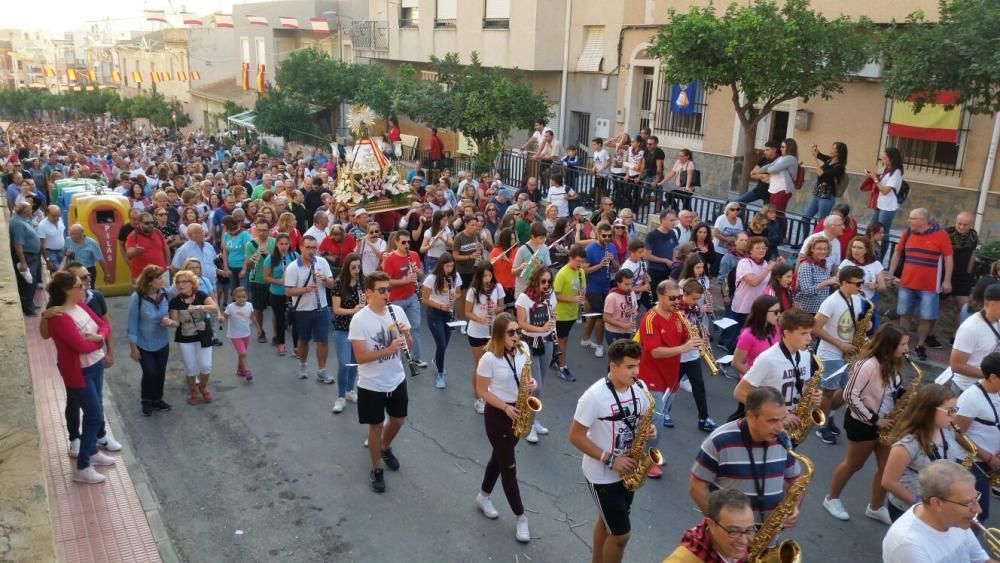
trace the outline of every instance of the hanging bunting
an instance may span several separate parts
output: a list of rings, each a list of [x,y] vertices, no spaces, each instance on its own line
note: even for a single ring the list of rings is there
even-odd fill
[[[242,72],[241,76],[242,88],[245,91],[249,91],[250,87],[249,78],[249,63],[242,63]]]
[[[122,77],[120,71],[112,71],[112,80],[119,83],[122,81]]]
[[[74,69],[67,69],[66,74],[68,81],[77,81],[78,79],[78,74],[76,70]]]
[[[182,12],[181,14],[182,22],[184,26],[195,27],[203,27],[203,23],[202,19],[189,12]]]
[[[259,64],[258,67],[256,82],[256,88],[258,93],[263,93],[265,88],[266,83],[265,76],[265,64]]]
[[[133,71],[132,73],[133,81],[138,84],[141,84],[142,80],[142,75],[140,71]]]
[[[300,29],[297,17],[285,16],[279,16],[279,22],[280,26],[285,29],[291,29],[296,30]]]
[[[190,73],[190,77],[192,81],[195,81],[200,80],[200,72],[196,71],[191,71]]]
[[[179,81],[186,82],[187,80],[186,73],[183,71],[177,71],[177,80]]]
[[[314,17],[310,18],[311,30],[318,34],[330,33],[330,29],[328,20],[324,18]]]
[[[231,29],[234,28],[233,16],[230,14],[214,14],[213,19],[215,28],[227,28]]]
[[[157,72],[153,71],[150,72],[151,78],[151,82],[155,84],[159,82],[159,76]]]
[[[51,67],[44,67],[44,73],[46,77],[51,78],[55,78],[56,74],[54,69]]]
[[[269,25],[266,16],[247,15],[247,20],[251,25],[262,26],[266,27]]]
[[[96,82],[97,78],[96,71],[92,69],[88,69],[87,73],[89,81],[92,82]]]
[[[144,12],[146,21],[168,23],[165,11],[161,10],[145,10]]]

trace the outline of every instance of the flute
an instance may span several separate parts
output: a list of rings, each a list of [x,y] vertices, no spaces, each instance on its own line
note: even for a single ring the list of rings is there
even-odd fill
[[[388,298],[386,298],[386,306],[390,314],[390,316],[398,332],[403,338],[403,342],[402,349],[410,371],[411,377],[416,377],[418,374],[407,343],[406,338],[403,334],[399,324],[392,305]]]

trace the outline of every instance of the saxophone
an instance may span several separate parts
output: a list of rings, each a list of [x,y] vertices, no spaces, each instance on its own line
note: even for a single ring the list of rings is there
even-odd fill
[[[873,315],[875,311],[875,307],[873,303],[862,296],[862,300],[867,307],[867,310],[861,319],[857,321],[851,344],[856,348],[856,352],[849,357],[845,357],[845,361],[850,362],[858,359],[861,355],[863,350],[869,342],[868,333],[871,329],[873,324]]]
[[[636,426],[634,438],[629,450],[626,455],[637,462],[635,469],[628,473],[622,475],[623,486],[630,491],[636,491],[644,485],[649,469],[654,465],[662,466],[666,463],[661,452],[655,447],[646,451],[647,435],[652,425],[652,421],[656,408],[656,403],[655,399],[646,386],[636,381],[648,400],[649,405]]]
[[[953,421],[951,426],[955,434],[956,441],[962,448],[966,450],[966,454],[961,463],[961,464],[967,471],[971,471],[973,465],[976,459],[978,449],[974,442],[963,432],[958,427]]]
[[[705,362],[712,376],[717,376],[721,370],[716,361],[707,338],[704,338],[699,328],[687,318],[686,314],[681,313],[680,316],[683,320],[686,326],[690,338],[698,338],[703,341],[699,346],[699,355]]]
[[[803,455],[795,452],[789,445],[787,450],[789,455],[793,456],[803,467],[802,475],[794,481],[787,491],[779,504],[769,515],[757,531],[749,545],[749,561],[756,563],[799,563],[803,560],[801,547],[793,540],[787,540],[782,542],[774,548],[769,547],[782,528],[784,521],[794,510],[799,503],[805,492],[807,486],[814,474],[814,466],[810,459]]]
[[[787,431],[789,437],[794,444],[799,445],[807,438],[813,426],[822,426],[826,424],[826,415],[820,408],[812,406],[812,397],[819,387],[824,371],[824,365],[820,359],[813,356],[817,364],[817,369],[805,384],[799,401],[795,408],[794,413],[799,419],[800,423],[798,428]]]
[[[535,414],[542,410],[542,404],[540,400],[530,394],[529,385],[533,379],[531,374],[532,364],[530,351],[527,346],[522,343],[518,345],[518,350],[526,356],[526,361],[521,371],[517,397],[514,406],[519,412],[518,417],[513,421],[512,430],[515,437],[522,439],[528,436],[533,425]]]
[[[903,357],[909,362],[915,373],[914,377],[911,381],[902,397],[896,401],[893,408],[886,417],[895,421],[907,407],[916,393],[920,385],[923,375],[922,371],[908,355]],[[878,439],[880,443],[887,446],[893,443],[891,428],[882,428],[878,434]]]

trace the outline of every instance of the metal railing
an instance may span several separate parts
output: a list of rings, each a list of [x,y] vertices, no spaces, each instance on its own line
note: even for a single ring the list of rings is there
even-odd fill
[[[482,29],[509,29],[509,25],[510,21],[509,18],[484,18],[482,21]]]
[[[389,35],[388,22],[384,21],[366,20],[353,22],[351,26],[351,39],[355,49],[359,49],[373,51],[387,51],[389,48]]]

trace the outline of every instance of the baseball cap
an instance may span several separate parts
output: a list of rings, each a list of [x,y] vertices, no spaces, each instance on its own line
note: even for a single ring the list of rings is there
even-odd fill
[[[356,218],[362,215],[367,214],[368,214],[367,210],[364,208],[359,208],[354,211],[353,216]]]
[[[986,288],[984,294],[984,301],[1000,301],[1000,283],[995,283]]]
[[[585,207],[579,206],[575,208],[574,207],[573,214],[574,216],[581,215],[588,215],[591,213]]]
[[[619,218],[614,221],[612,226],[615,227],[624,227],[626,226],[622,219]]]

